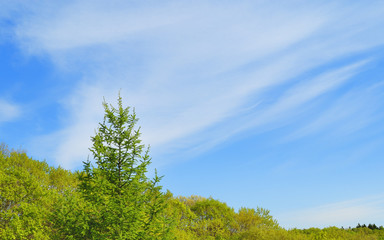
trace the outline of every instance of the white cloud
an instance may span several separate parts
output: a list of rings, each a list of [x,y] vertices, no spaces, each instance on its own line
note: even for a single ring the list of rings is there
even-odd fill
[[[289,141],[294,139],[301,138],[306,136],[320,133],[327,129],[328,134],[334,135],[333,137],[339,136],[344,137],[349,134],[352,134],[377,121],[378,117],[373,115],[379,111],[377,106],[370,103],[381,101],[376,96],[374,91],[367,89],[355,89],[349,92],[348,92],[332,103],[332,106],[314,115],[312,120],[311,120],[303,126],[297,129],[285,139]]]
[[[353,76],[360,71],[367,61],[363,61],[329,71],[318,76],[303,80],[299,83],[295,84],[283,93],[278,96],[274,103],[268,104],[267,107],[260,107],[252,110],[242,114],[231,123],[224,127],[220,127],[204,133],[205,138],[201,138],[199,131],[194,138],[189,140],[189,146],[194,146],[191,151],[196,152],[203,151],[215,145],[223,142],[227,140],[232,136],[250,129],[254,129],[254,131],[266,131],[266,129],[273,129],[288,123],[290,119],[295,119],[300,113],[301,108],[315,99],[338,88]],[[355,108],[355,111],[360,110]]]
[[[330,226],[345,227],[354,227],[359,223],[363,224],[376,223],[380,221],[384,212],[384,195],[378,195],[376,196],[370,196],[362,198],[333,203],[306,209],[296,209],[293,211],[281,213],[276,216],[282,226],[288,228],[307,228],[316,226],[321,228]]]
[[[38,4],[29,8],[32,13],[27,15],[18,22],[15,35],[23,49],[30,53],[47,55],[61,68],[82,73],[85,78],[74,84],[74,89],[63,102],[68,112],[67,124],[59,133],[53,133],[51,138],[61,136],[54,151],[58,162],[69,166],[88,155],[86,140],[102,116],[101,103],[102,96],[106,96],[109,102],[113,102],[120,88],[125,102],[136,108],[141,120],[144,140],[152,145],[156,152],[170,152],[172,148],[183,149],[208,141],[204,146],[211,146],[240,131],[236,126],[241,123],[244,131],[279,117],[282,121],[301,105],[343,84],[359,70],[360,65],[352,65],[333,71],[327,65],[352,54],[367,50],[384,43],[384,34],[374,30],[384,23],[379,17],[384,11],[383,5],[377,4],[373,6],[351,5],[347,8],[338,5],[304,4],[275,4],[268,2],[253,2],[239,3],[175,2],[146,4],[120,0],[114,4],[104,1],[77,1],[64,4]],[[308,77],[297,85],[297,79],[314,69],[326,74],[318,78]],[[273,91],[283,93],[271,100],[272,104],[263,104],[265,93]],[[255,116],[255,112],[261,116],[257,121],[242,122]],[[256,103],[263,103],[254,108],[248,108]],[[355,16],[347,20],[344,16]],[[72,149],[70,154],[65,149]]]
[[[38,149],[34,151],[34,155],[42,158],[55,159],[56,163],[67,169],[75,168],[81,166],[83,161],[87,160],[88,157],[92,158],[88,150],[91,146],[90,138],[95,135],[95,131],[98,127],[98,122],[103,121],[103,108],[101,104],[103,100],[103,93],[101,93],[102,88],[85,85],[84,86],[80,85],[74,94],[63,100],[62,104],[71,115],[65,118],[67,127],[55,132],[35,138],[31,144],[31,149]],[[108,99],[110,96],[104,96]]]
[[[11,121],[20,116],[21,115],[21,111],[20,106],[17,105],[0,99],[0,123],[2,122],[6,122]]]
[[[265,119],[264,121],[270,120],[276,116],[284,113],[293,109],[323,94],[335,89],[355,75],[366,62],[367,61],[363,61],[333,71],[327,72],[319,76],[312,79],[307,79],[301,83],[296,86],[294,86],[281,96],[277,103],[272,105],[269,109],[262,114],[260,119]]]

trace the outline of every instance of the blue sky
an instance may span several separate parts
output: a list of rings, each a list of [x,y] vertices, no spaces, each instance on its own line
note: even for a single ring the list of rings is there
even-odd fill
[[[374,223],[384,225],[383,161],[384,147],[384,30],[384,3],[380,1],[328,1],[274,1],[89,1],[17,1],[0,0],[0,140],[15,148],[24,148],[33,158],[70,169],[81,169],[82,163],[89,155],[90,139],[103,116],[102,99],[115,104],[119,89],[126,105],[134,106],[141,122],[143,142],[151,145],[152,167],[164,175],[163,186],[177,195],[199,195],[216,198],[237,209],[242,206],[267,208],[283,227],[299,227],[354,226],[358,223]]]

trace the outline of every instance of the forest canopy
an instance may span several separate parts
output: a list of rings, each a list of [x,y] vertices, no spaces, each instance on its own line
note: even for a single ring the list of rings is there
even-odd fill
[[[191,196],[174,196],[169,190],[164,191],[160,183],[162,178],[155,173],[153,178],[147,177],[147,168],[151,161],[149,150],[140,141],[140,128],[136,125],[138,121],[135,112],[128,107],[123,107],[122,99],[119,95],[117,107],[103,103],[105,113],[104,118],[97,129],[95,136],[91,137],[92,145],[90,149],[94,161],[85,160],[83,170],[74,172],[58,167],[49,166],[46,162],[33,159],[23,151],[10,149],[4,144],[0,144],[0,239],[208,239],[351,239],[384,239],[384,229],[373,224],[363,225],[358,224],[355,228],[344,229],[335,227],[302,229],[283,229],[267,210],[258,206],[256,209],[244,207],[236,210],[225,203],[211,197]]]

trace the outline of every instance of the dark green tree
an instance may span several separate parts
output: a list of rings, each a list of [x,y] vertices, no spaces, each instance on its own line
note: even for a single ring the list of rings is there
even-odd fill
[[[90,149],[97,166],[93,166],[89,160],[84,163],[84,170],[80,175],[80,183],[79,190],[86,203],[81,210],[82,215],[81,222],[77,222],[77,232],[69,234],[75,238],[90,239],[166,239],[170,238],[169,234],[170,222],[164,213],[166,198],[159,185],[160,178],[156,172],[153,180],[147,177],[147,168],[151,161],[149,154],[149,148],[145,148],[140,139],[140,128],[135,127],[138,120],[134,111],[131,113],[129,107],[123,108],[121,97],[119,95],[117,108],[104,102],[103,104],[105,112],[104,121],[100,123],[95,136],[91,138],[93,145]]]

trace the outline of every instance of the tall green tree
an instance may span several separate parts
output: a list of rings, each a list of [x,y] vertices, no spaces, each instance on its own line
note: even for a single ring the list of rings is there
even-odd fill
[[[130,107],[123,108],[122,99],[119,95],[117,108],[104,102],[103,104],[105,112],[104,121],[100,123],[95,136],[91,138],[93,145],[90,149],[97,166],[92,165],[90,161],[84,162],[84,170],[80,175],[80,184],[79,189],[83,197],[89,205],[84,207],[87,211],[87,216],[84,221],[81,234],[84,238],[95,239],[164,239],[169,238],[170,223],[165,216],[164,211],[166,198],[159,185],[161,179],[156,172],[153,180],[147,177],[147,168],[151,161],[149,154],[149,148],[145,148],[140,139],[140,128],[136,126],[138,119],[134,111],[130,112]]]

